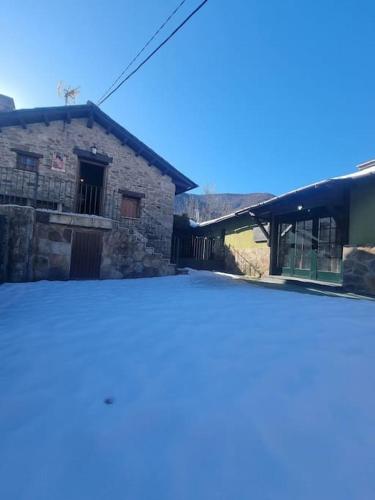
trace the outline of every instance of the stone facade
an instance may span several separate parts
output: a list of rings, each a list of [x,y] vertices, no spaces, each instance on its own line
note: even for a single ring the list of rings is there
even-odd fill
[[[7,219],[4,215],[0,215],[0,283],[4,282],[7,276],[8,262],[8,239],[9,241],[8,226]]]
[[[375,246],[350,246],[348,245],[344,247],[343,256],[343,287],[349,291],[368,294],[375,295]]]
[[[0,281],[20,282],[38,280],[68,280],[70,276],[72,248],[75,232],[94,232],[101,235],[103,243],[101,256],[100,279],[128,278],[171,275],[175,273],[175,269],[168,259],[148,245],[148,240],[135,229],[124,228],[117,222],[109,219],[95,216],[62,213],[12,205],[0,205]]]
[[[112,231],[106,232],[103,236],[103,252],[101,270],[101,278],[130,278],[160,276],[175,274],[175,266],[170,264],[170,260],[166,258],[160,253],[156,252],[152,246],[148,246],[148,241],[138,232],[127,228],[121,227],[116,222]]]
[[[72,235],[73,229],[67,225],[49,223],[49,213],[37,213],[37,221],[34,230],[33,276],[33,280],[40,280],[44,279],[51,280],[67,280],[70,276],[70,264]]]
[[[81,107],[83,113],[72,117],[68,114],[75,111],[76,107],[49,108],[34,120],[30,119],[30,110],[26,110],[27,122],[22,120],[22,114],[13,115],[12,122],[4,121],[1,128],[0,141],[0,281],[18,282],[45,279],[65,280],[77,276],[72,270],[76,261],[72,257],[77,240],[86,241],[86,256],[98,241],[95,276],[102,278],[117,278],[166,275],[175,273],[175,268],[170,263],[174,200],[176,190],[192,188],[194,184],[108,117],[100,118],[101,110],[91,105]],[[99,190],[100,212],[98,203],[94,212],[101,216],[80,215],[75,212],[83,211],[78,196],[80,181],[91,184],[87,179],[95,175],[101,179],[92,181]],[[137,197],[140,207],[132,217],[123,217],[120,210],[123,195]],[[23,165],[25,151],[32,158],[37,158],[37,168]],[[63,159],[63,168],[56,168],[55,158]],[[90,163],[97,166],[90,170]],[[54,210],[40,210],[47,207]],[[128,146],[129,142],[137,151]],[[85,165],[81,171],[81,161]]]
[[[236,273],[240,272],[242,274],[256,278],[260,278],[265,275],[269,275],[270,247],[261,245],[263,246],[253,247],[245,249],[237,250],[231,247],[226,247],[225,266],[226,272]]]
[[[2,241],[2,261],[0,264],[3,270],[3,281],[20,282],[32,280],[33,276],[32,264],[33,248],[33,233],[35,222],[35,210],[31,207],[22,207],[10,205],[0,205],[0,216],[3,221],[0,237]]]
[[[71,194],[67,192],[64,201],[64,210],[75,212],[76,186],[78,186],[80,161],[74,149],[89,150],[95,144],[98,154],[105,154],[113,160],[104,168],[104,184],[105,200],[103,204],[103,216],[120,219],[119,190],[131,191],[144,194],[141,203],[140,217],[136,219],[121,219],[122,225],[132,231],[133,229],[145,236],[156,253],[161,253],[165,258],[169,258],[173,223],[173,208],[175,192],[175,185],[170,177],[164,174],[127,146],[122,144],[117,138],[95,122],[88,128],[86,118],[75,118],[68,123],[62,120],[49,122],[48,126],[44,123],[27,124],[26,128],[19,126],[4,126],[0,135],[0,167],[16,169],[16,152],[11,149],[19,149],[42,155],[39,161],[39,174],[53,180],[55,187],[64,181],[73,187]],[[52,160],[54,152],[65,157],[65,173],[52,170]],[[52,188],[45,182],[45,190]],[[117,201],[110,205],[107,201]]]

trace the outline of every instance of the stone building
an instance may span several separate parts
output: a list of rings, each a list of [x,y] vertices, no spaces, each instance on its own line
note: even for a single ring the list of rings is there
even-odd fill
[[[0,278],[4,281],[27,281],[45,279],[94,278],[117,278],[164,275],[175,272],[170,260],[174,196],[193,188],[197,185],[93,104],[15,110],[13,100],[0,95]]]

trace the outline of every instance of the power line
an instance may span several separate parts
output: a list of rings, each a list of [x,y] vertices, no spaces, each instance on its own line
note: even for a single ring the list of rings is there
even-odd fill
[[[175,30],[156,47],[134,70],[129,74],[112,90],[103,98],[98,102],[98,106],[102,104],[128,80],[149,60],[184,26],[207,2],[209,0],[205,0],[199,4],[197,8],[193,10]]]
[[[98,101],[98,105],[102,98],[106,96],[107,92],[108,94],[116,84],[126,72],[134,63],[145,50],[152,42],[162,30],[180,9],[187,0],[182,0],[161,25],[147,42],[129,63],[112,84],[102,95]]]

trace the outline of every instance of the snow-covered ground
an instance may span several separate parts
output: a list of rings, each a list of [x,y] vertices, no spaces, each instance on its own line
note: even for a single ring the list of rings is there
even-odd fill
[[[323,297],[265,289],[206,272],[194,272],[190,275],[164,278],[94,282],[44,282],[25,284],[7,284],[0,287],[0,499],[5,500],[371,500],[375,499],[375,302]],[[105,398],[113,398],[113,404],[104,404]]]

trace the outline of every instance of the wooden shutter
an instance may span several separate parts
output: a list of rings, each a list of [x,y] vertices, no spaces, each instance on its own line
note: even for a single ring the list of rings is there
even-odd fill
[[[139,206],[140,202],[139,198],[132,197],[128,196],[123,196],[122,200],[121,209],[121,214],[123,217],[134,218],[138,218],[139,216]]]

